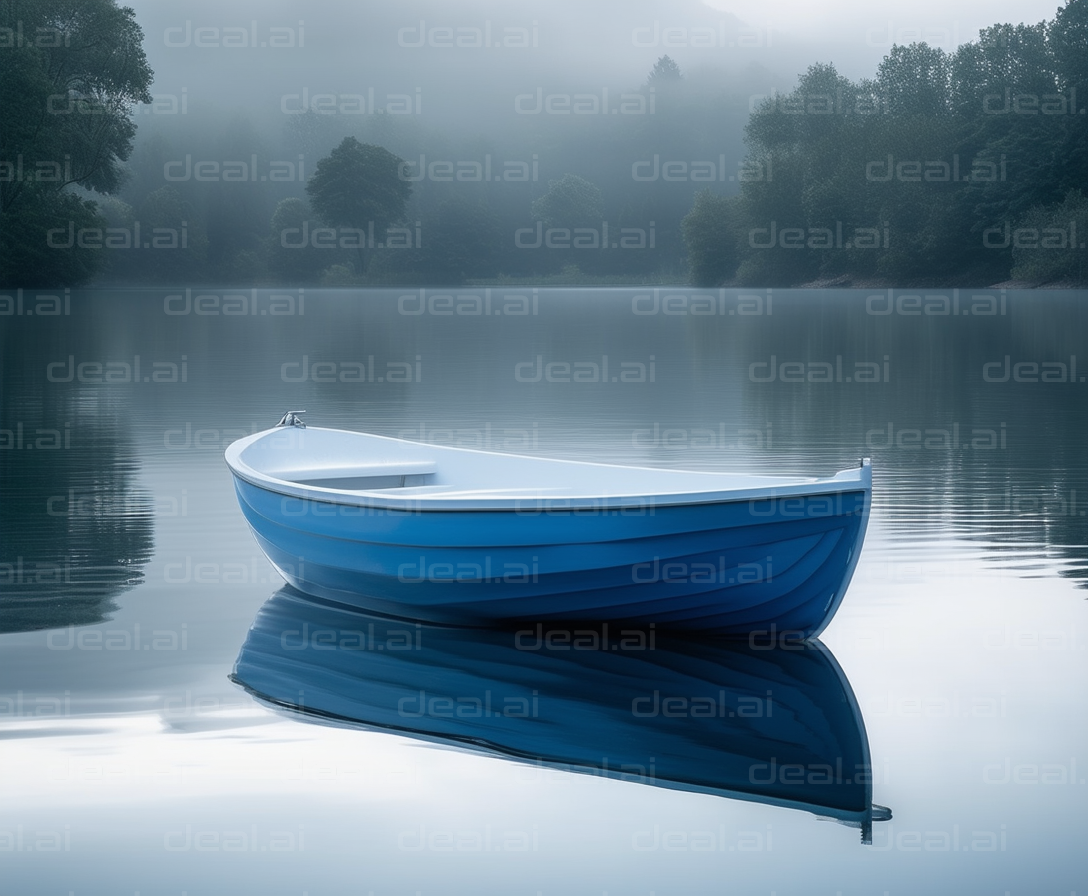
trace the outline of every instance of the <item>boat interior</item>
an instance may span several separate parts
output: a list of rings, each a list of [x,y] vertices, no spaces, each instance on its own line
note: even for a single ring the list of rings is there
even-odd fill
[[[391,492],[411,498],[429,497],[608,496],[653,495],[715,492],[789,486],[828,481],[801,477],[778,477],[634,467],[521,456],[429,444],[348,431],[308,427],[284,426],[243,440],[228,449],[227,460],[244,479],[269,480],[306,488],[352,493]],[[833,478],[856,478],[856,469]]]

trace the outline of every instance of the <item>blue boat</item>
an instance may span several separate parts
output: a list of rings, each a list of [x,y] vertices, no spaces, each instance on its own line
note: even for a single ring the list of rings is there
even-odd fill
[[[819,641],[754,648],[743,642],[685,636],[603,623],[565,629],[534,624],[517,631],[481,630],[398,621],[319,601],[284,587],[261,608],[238,656],[231,678],[263,701],[309,721],[385,731],[555,770],[598,775],[634,783],[800,809],[859,828],[864,842],[870,842],[872,822],[890,819],[890,810],[873,804],[873,773],[867,736],[855,696],[834,658]]]
[[[392,616],[468,626],[503,625],[522,620],[636,622],[727,636],[802,639],[819,635],[839,607],[859,558],[871,504],[871,467],[868,460],[826,479],[665,470],[529,457],[435,445],[348,431],[307,427],[291,412],[276,427],[236,441],[225,451],[240,505],[260,547],[288,583],[304,593]]]

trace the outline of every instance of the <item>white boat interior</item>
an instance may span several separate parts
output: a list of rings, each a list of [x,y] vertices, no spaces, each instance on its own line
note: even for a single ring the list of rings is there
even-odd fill
[[[732,473],[682,471],[540,458],[428,444],[351,431],[285,425],[234,442],[226,451],[227,464],[238,477],[252,484],[285,495],[373,507],[433,507],[437,509],[514,509],[532,501],[572,507],[635,506],[650,502],[657,505],[684,504],[849,491],[870,487],[871,473],[867,463],[827,479],[757,476]]]

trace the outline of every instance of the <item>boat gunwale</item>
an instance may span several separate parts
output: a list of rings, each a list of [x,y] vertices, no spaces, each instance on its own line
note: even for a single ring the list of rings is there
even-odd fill
[[[241,460],[240,453],[263,438],[283,432],[283,428],[271,428],[234,441],[225,450],[225,460],[233,475],[250,485],[281,496],[337,505],[406,512],[512,512],[516,514],[559,513],[574,511],[601,511],[732,503],[757,500],[811,497],[863,491],[867,497],[865,509],[867,513],[871,494],[871,464],[864,460],[860,466],[840,471],[830,478],[760,477],[781,480],[774,484],[715,490],[660,492],[655,494],[607,494],[463,497],[444,497],[439,493],[427,495],[398,495],[386,490],[344,490],[303,484],[260,471]],[[534,456],[447,446],[435,446],[377,434],[313,427],[310,431],[344,433],[415,446],[425,446],[442,451],[510,458],[550,464],[585,466],[653,473],[671,472],[715,475],[715,471],[676,470]]]

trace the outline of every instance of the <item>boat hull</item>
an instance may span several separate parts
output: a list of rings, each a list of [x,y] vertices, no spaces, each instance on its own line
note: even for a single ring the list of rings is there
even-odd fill
[[[377,613],[443,624],[497,626],[525,622],[601,621],[628,622],[729,636],[814,637],[827,625],[842,599],[858,560],[869,514],[869,488],[710,503],[569,510],[423,510],[378,508],[286,495],[234,475],[239,503],[260,547],[290,585],[305,593]]]

